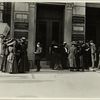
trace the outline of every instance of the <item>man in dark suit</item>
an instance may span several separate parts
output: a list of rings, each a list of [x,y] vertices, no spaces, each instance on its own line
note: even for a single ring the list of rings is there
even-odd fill
[[[42,47],[40,46],[40,42],[38,42],[36,48],[36,52],[34,52],[35,56],[35,63],[37,68],[37,72],[39,72],[41,68],[40,65],[41,55],[42,51]]]
[[[62,46],[60,48],[61,60],[61,62],[63,69],[68,69],[68,50],[67,46],[66,48],[67,44],[65,41]]]

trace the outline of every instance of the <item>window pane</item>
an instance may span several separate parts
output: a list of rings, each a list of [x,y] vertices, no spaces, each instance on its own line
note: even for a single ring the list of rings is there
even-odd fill
[[[15,20],[18,21],[28,21],[28,15],[27,14],[19,13],[15,13]]]
[[[84,31],[84,27],[82,26],[73,26],[73,31]]]
[[[16,14],[16,18],[18,19],[22,19],[22,15],[20,14]]]
[[[23,14],[23,19],[27,19],[27,15]]]

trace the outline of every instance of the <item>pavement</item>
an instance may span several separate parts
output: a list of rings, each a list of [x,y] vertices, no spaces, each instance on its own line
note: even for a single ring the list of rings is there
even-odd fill
[[[35,72],[35,70],[31,70],[29,73],[19,74],[14,74],[4,73],[0,72],[0,99],[7,99],[9,98],[15,100],[15,98],[19,98],[20,100],[33,99],[45,99],[47,100],[47,97],[49,100],[52,99],[59,99],[61,100],[66,99],[70,100],[77,98],[75,99],[82,100],[87,98],[90,99],[95,100],[99,98],[100,98],[100,71],[96,72],[72,72],[65,70],[55,70],[45,69],[41,69],[41,71],[39,72]]]

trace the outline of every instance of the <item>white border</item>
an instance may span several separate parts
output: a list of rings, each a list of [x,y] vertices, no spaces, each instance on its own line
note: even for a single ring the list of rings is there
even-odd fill
[[[57,3],[55,2],[60,3],[68,3],[72,2],[83,3],[100,3],[100,0],[0,0],[0,2],[50,2],[55,3],[53,2]],[[0,96],[0,100],[100,100],[100,98],[21,98],[13,97],[9,98],[11,97],[5,97],[7,98],[3,97],[1,98]],[[6,95],[6,94],[5,93],[5,95]]]
[[[57,2],[61,3],[74,2],[78,2],[81,3],[79,2],[84,3],[82,2],[86,3],[84,2],[96,3],[100,3],[100,0],[0,0],[0,2]]]

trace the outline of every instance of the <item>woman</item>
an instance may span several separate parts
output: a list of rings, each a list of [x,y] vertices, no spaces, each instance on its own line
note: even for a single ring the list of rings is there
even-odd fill
[[[3,48],[2,54],[3,56],[1,66],[1,70],[2,72],[6,72],[7,59],[8,53],[8,48],[7,48],[5,36],[3,36],[2,39],[3,39],[2,44],[2,50]]]
[[[28,72],[29,70],[28,58],[27,53],[27,45],[26,38],[24,37],[21,38],[20,47],[20,52],[21,50],[20,55],[20,57],[18,67],[20,68],[18,68],[20,73]]]
[[[98,54],[98,69],[100,69],[100,47],[98,47],[97,56]]]
[[[79,41],[78,41],[76,45],[76,56],[75,54],[76,63],[77,71],[80,71],[80,63],[81,53],[80,55],[81,51],[81,47]]]
[[[75,67],[76,69],[76,66],[75,56],[76,52],[76,48],[74,43],[72,43],[71,47],[69,49],[69,57],[68,55],[69,61],[70,69],[72,72]]]
[[[15,49],[16,42],[13,38],[11,42],[10,40],[10,43],[7,44],[9,53],[7,59],[7,67],[6,71],[10,73],[17,73],[18,72],[18,68],[16,58],[15,51],[16,47]]]
[[[92,68],[93,70],[95,68],[96,56],[96,47],[92,40],[90,42],[91,56]]]
[[[84,54],[83,52],[83,59],[84,67],[86,70],[90,70],[89,69],[91,65],[91,51],[90,46],[88,42],[86,42],[83,48],[84,52],[83,50]]]

